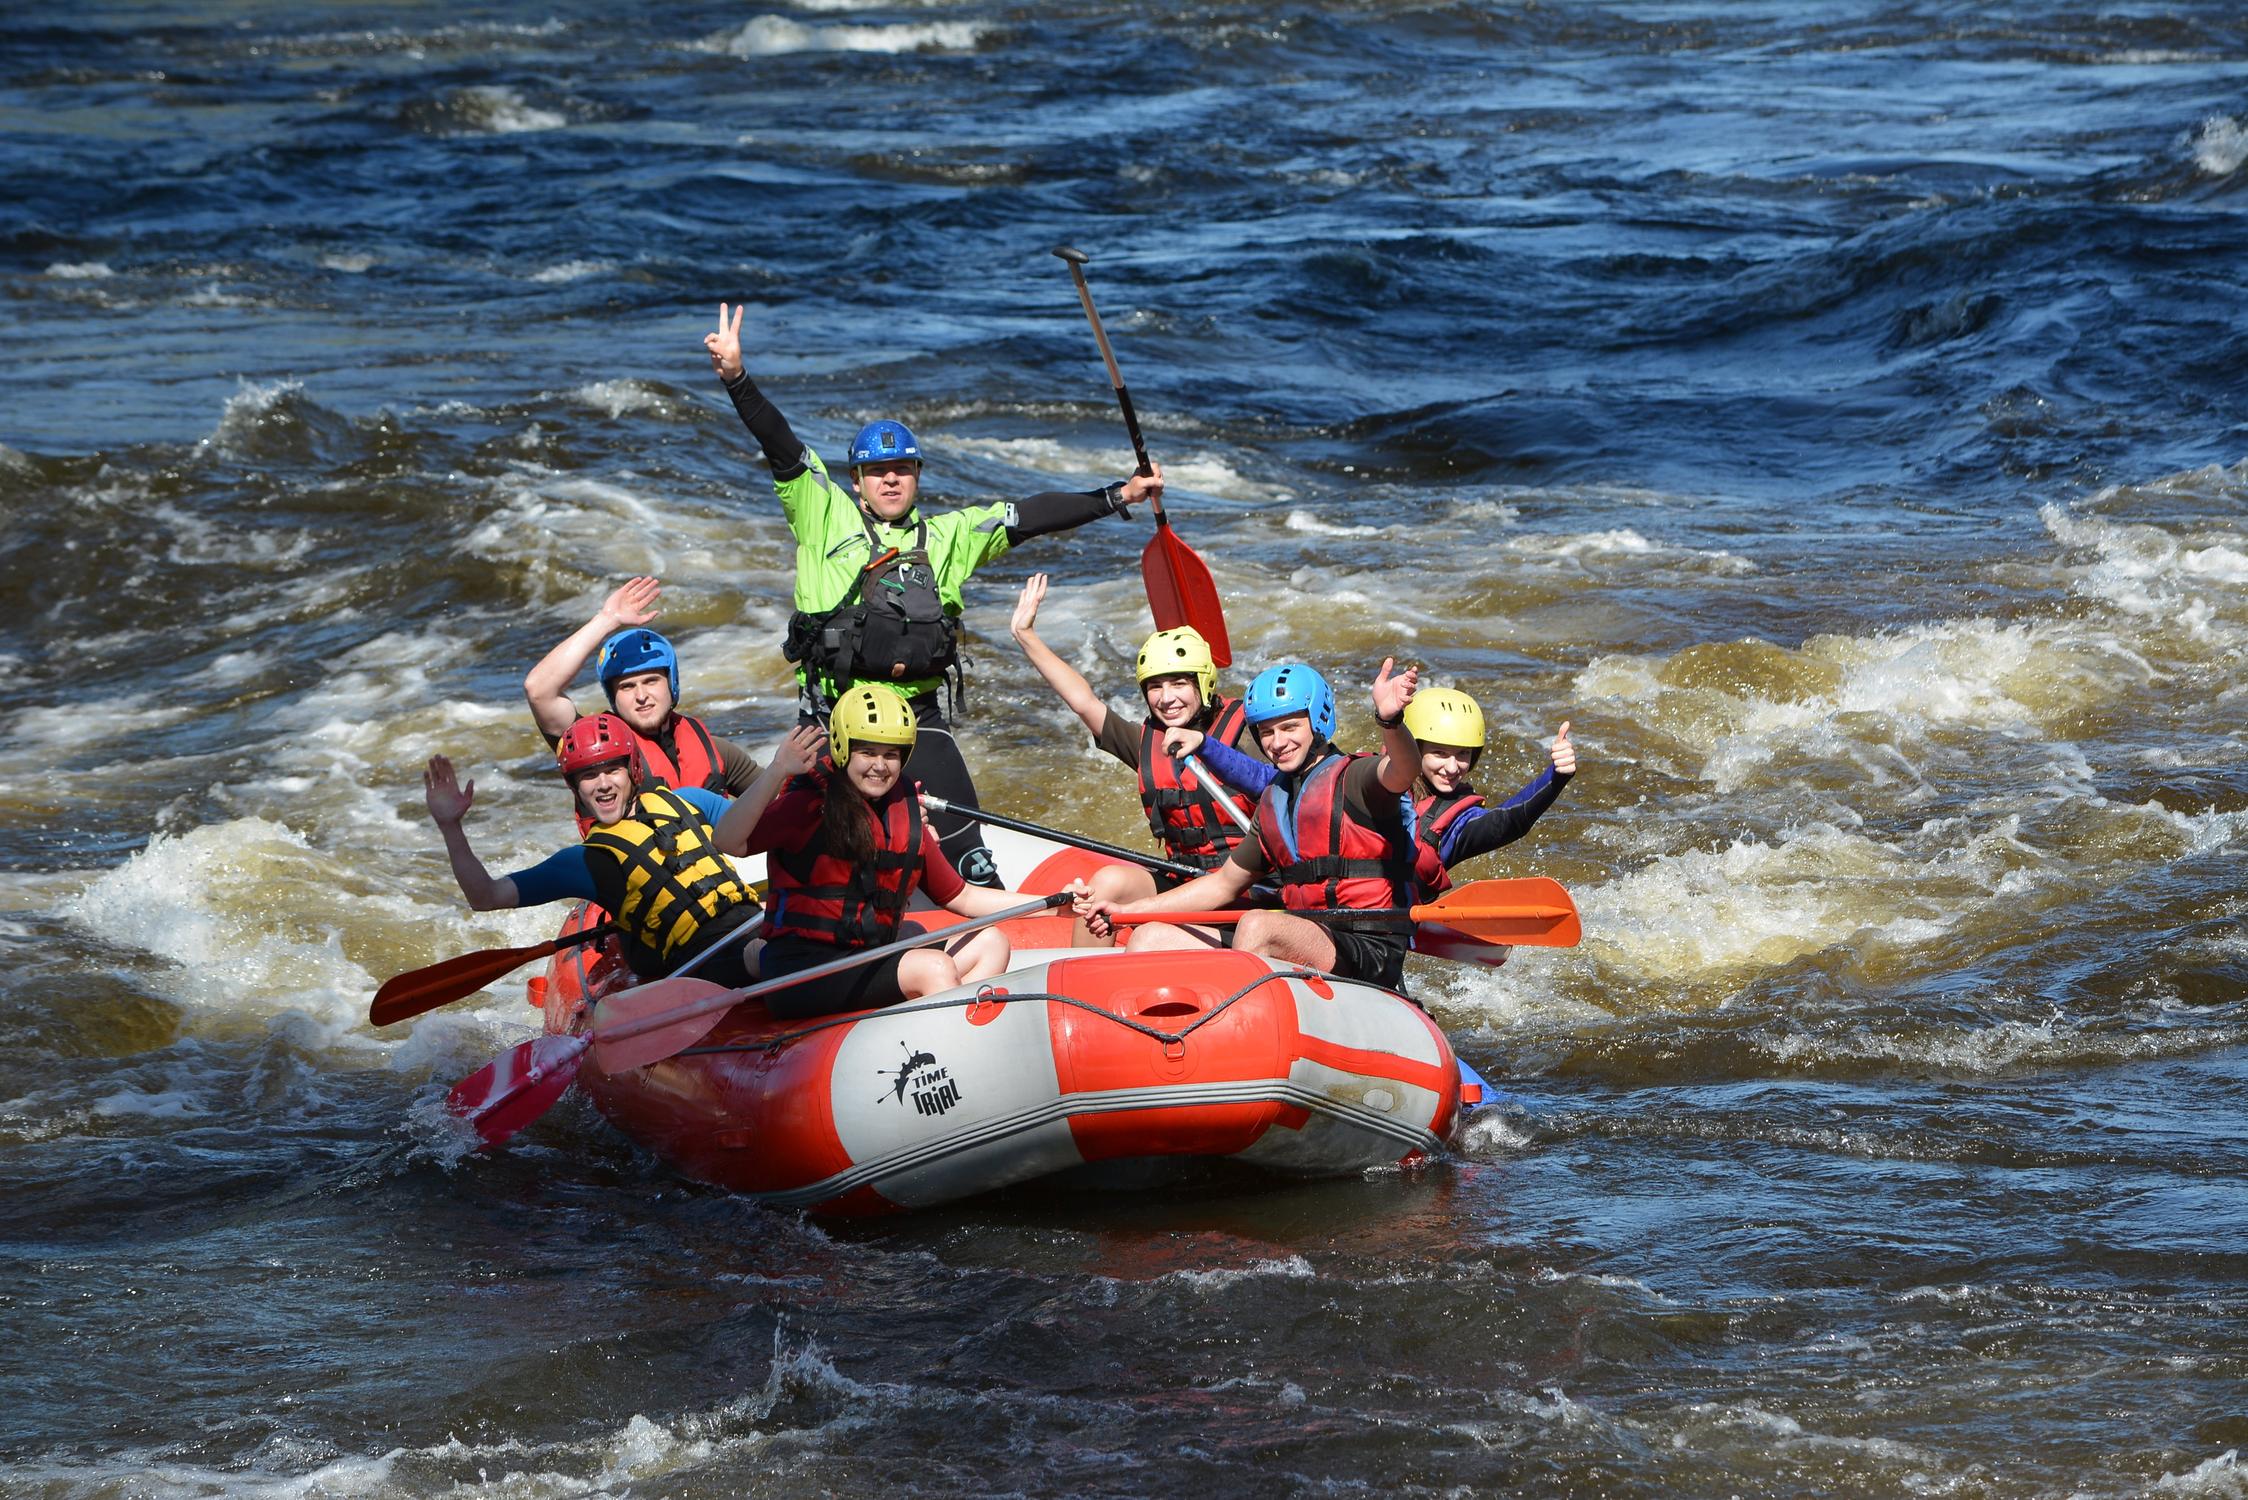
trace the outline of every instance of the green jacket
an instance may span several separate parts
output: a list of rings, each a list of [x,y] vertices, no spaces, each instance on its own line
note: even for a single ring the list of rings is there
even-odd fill
[[[820,457],[808,447],[804,451],[805,472],[775,484],[775,490],[797,545],[794,609],[818,615],[836,607],[849,596],[872,555],[856,494],[830,478]],[[917,524],[927,521],[926,545],[943,607],[956,617],[964,607],[962,588],[975,569],[1007,551],[1010,505],[1000,501],[924,516],[917,507],[896,523],[871,523],[885,546],[912,547]],[[913,696],[941,688],[941,677],[887,684]],[[826,682],[820,685],[824,697],[832,699],[853,684]],[[811,667],[798,665],[798,683],[811,686]]]

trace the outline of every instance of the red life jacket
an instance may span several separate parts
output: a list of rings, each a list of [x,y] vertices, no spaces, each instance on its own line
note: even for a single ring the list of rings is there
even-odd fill
[[[875,830],[875,857],[864,865],[852,859],[838,832],[818,831],[799,851],[772,850],[768,935],[807,938],[850,949],[878,946],[896,939],[904,910],[919,881],[923,859],[924,826],[918,796],[912,782],[903,782],[868,812]],[[827,775],[817,772],[792,782],[792,787],[809,783],[824,789]]]
[[[723,791],[724,771],[721,756],[713,738],[702,721],[691,716],[674,715],[672,722],[673,741],[679,755],[676,763],[663,749],[655,738],[635,733],[650,775],[672,788],[698,787],[715,792]]]
[[[1442,838],[1448,829],[1468,812],[1483,805],[1481,795],[1465,787],[1449,795],[1433,794],[1417,799],[1414,804],[1415,821],[1414,878],[1423,899],[1430,899],[1451,887],[1451,881],[1441,853]]]
[[[1275,781],[1264,793],[1257,807],[1257,825],[1265,857],[1274,870],[1285,907],[1293,909],[1332,907],[1375,909],[1406,905],[1414,882],[1412,851],[1395,845],[1380,831],[1348,816],[1341,793],[1344,770],[1353,761],[1368,757],[1331,751],[1324,760],[1298,777],[1292,799],[1284,790],[1284,781]]]
[[[1140,795],[1152,832],[1176,860],[1207,870],[1215,870],[1246,835],[1221,809],[1208,791],[1163,749],[1164,728],[1153,720],[1144,721],[1138,772]],[[1213,703],[1216,711],[1206,736],[1228,746],[1236,743],[1246,723],[1241,702],[1220,697]],[[1228,798],[1247,816],[1254,809],[1247,796],[1229,790]]]

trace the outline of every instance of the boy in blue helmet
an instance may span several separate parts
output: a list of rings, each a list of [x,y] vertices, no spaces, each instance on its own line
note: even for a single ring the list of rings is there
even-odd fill
[[[637,577],[614,589],[594,616],[546,655],[525,677],[524,690],[535,721],[551,748],[581,715],[567,689],[590,657],[596,658],[596,675],[613,711],[633,730],[650,773],[668,787],[701,789],[739,797],[758,778],[758,762],[739,744],[714,736],[701,720],[677,712],[680,679],[676,652],[667,639],[646,626],[659,614],[660,583],[654,577]]]
[[[1389,910],[1409,905],[1415,897],[1413,836],[1405,800],[1420,762],[1402,717],[1417,688],[1417,667],[1392,676],[1394,661],[1386,658],[1370,690],[1384,750],[1378,755],[1347,755],[1331,743],[1337,724],[1335,696],[1323,676],[1300,662],[1269,668],[1252,681],[1243,700],[1252,733],[1276,774],[1260,796],[1256,812],[1257,838],[1242,840],[1219,868],[1164,893],[1122,904],[1080,896],[1076,912],[1095,934],[1106,934],[1119,912],[1201,911],[1225,908],[1266,877],[1278,885],[1285,908]],[[1288,911],[1245,912],[1236,928],[1235,947],[1396,990],[1402,983],[1410,924],[1395,922],[1358,928],[1290,915]],[[1127,946],[1138,949],[1200,946],[1191,929],[1168,924],[1136,925]]]
[[[891,419],[866,424],[848,452],[852,490],[835,483],[819,456],[797,438],[787,421],[748,377],[739,347],[743,309],[720,304],[718,329],[704,338],[707,353],[745,425],[763,451],[783,513],[797,541],[795,612],[783,651],[797,665],[803,722],[823,722],[842,694],[857,683],[882,682],[906,694],[921,731],[914,770],[926,789],[963,808],[977,805],[976,791],[946,720],[943,690],[950,681],[955,712],[962,696],[958,628],[963,586],[974,571],[1023,540],[1072,528],[1162,494],[1161,468],[1085,493],[1053,492],[923,516],[917,509],[923,450],[909,428]],[[946,852],[965,879],[996,886],[997,869],[973,819],[947,813],[932,818]]]

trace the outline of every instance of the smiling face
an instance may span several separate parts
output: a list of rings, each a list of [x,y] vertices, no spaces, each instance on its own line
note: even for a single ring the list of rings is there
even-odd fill
[[[1252,726],[1258,745],[1272,765],[1283,772],[1292,772],[1302,768],[1317,737],[1312,733],[1309,713],[1296,713]]]
[[[652,737],[661,731],[672,712],[674,705],[667,671],[654,670],[627,675],[614,681],[613,686],[614,711],[638,733]]]
[[[620,760],[570,773],[569,779],[580,810],[598,826],[609,826],[621,820],[632,805],[633,791],[630,762]]]
[[[1449,795],[1465,781],[1475,762],[1477,748],[1447,745],[1418,740],[1421,774],[1438,794]]]
[[[1141,686],[1151,717],[1166,729],[1188,725],[1204,707],[1198,680],[1193,673],[1158,676],[1148,679]]]
[[[916,460],[897,459],[864,463],[852,469],[853,480],[863,505],[880,521],[895,522],[912,510],[917,500],[920,463]]]
[[[900,746],[882,744],[861,744],[852,746],[845,770],[846,779],[867,801],[878,801],[896,787],[902,775],[904,753]]]

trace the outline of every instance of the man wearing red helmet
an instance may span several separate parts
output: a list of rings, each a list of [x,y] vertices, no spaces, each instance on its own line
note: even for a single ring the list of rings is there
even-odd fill
[[[567,690],[590,657],[597,659],[596,674],[613,713],[627,721],[636,736],[646,769],[670,787],[700,787],[738,797],[757,777],[759,767],[748,751],[733,741],[713,735],[703,721],[678,711],[679,665],[672,643],[646,626],[657,617],[661,585],[655,577],[634,577],[612,591],[592,618],[553,649],[525,675],[524,691],[535,721],[552,748],[580,715]]]
[[[799,733],[787,739],[773,762],[734,803],[700,787],[664,788],[649,779],[632,728],[615,714],[602,713],[574,722],[560,740],[556,760],[587,830],[582,841],[525,870],[495,879],[472,849],[462,824],[474,797],[474,782],[460,783],[448,758],[434,755],[425,770],[425,803],[445,842],[453,873],[473,910],[494,910],[572,899],[594,902],[610,913],[621,934],[626,962],[643,979],[667,976],[757,915],[759,907],[723,855],[719,824],[745,828],[755,822],[786,778],[809,769],[818,737]],[[745,946],[732,943],[697,971],[722,986],[751,983],[755,973]]]

